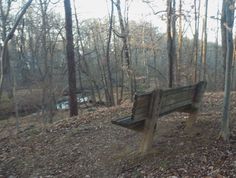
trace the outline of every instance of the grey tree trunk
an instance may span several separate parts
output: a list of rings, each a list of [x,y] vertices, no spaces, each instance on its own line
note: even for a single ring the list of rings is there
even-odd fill
[[[226,67],[226,55],[227,49],[226,45],[227,47],[226,34],[226,30],[225,26],[226,22],[226,17],[225,10],[226,2],[227,1],[223,0],[222,8],[221,19],[221,28],[222,44],[222,48],[223,64],[223,78],[225,79]],[[224,91],[224,89],[225,84],[223,83],[226,81],[222,82],[222,87]]]
[[[201,78],[206,81],[206,75],[207,63],[206,58],[207,60],[206,56],[207,52],[207,22],[208,6],[208,0],[206,0],[205,3],[205,10],[204,25],[204,38],[203,47],[202,56],[203,72],[203,77],[199,78],[201,79]]]
[[[225,14],[226,25],[225,23],[224,28],[226,32],[226,39],[225,39],[221,41],[226,41],[226,62],[225,81],[224,94],[223,111],[223,115],[221,131],[221,136],[225,141],[229,139],[230,132],[229,125],[229,118],[230,100],[231,80],[232,61],[233,57],[233,35],[232,33],[234,21],[234,13],[235,1],[233,0],[224,0],[223,3],[223,10],[222,14]]]
[[[175,72],[176,58],[176,43],[175,45],[176,32],[175,23],[176,19],[175,14],[175,0],[167,0],[167,37],[167,47],[169,63],[169,88],[171,88],[174,86],[175,82],[175,76],[176,72]]]
[[[177,52],[178,50],[176,61],[176,84],[179,85],[180,85],[181,79],[181,67],[182,55],[183,39],[182,24],[182,0],[180,0],[179,5],[179,26],[178,41],[178,47]]]
[[[114,9],[113,0],[111,0],[111,13],[109,19],[110,17],[109,22],[109,30],[107,43],[106,50],[106,56],[107,66],[108,76],[109,92],[109,106],[113,106],[115,104],[114,100],[113,85],[112,80],[112,76],[110,60],[110,48],[112,33],[113,19],[113,15]]]
[[[198,4],[197,5],[197,0],[194,0],[194,4],[195,18],[195,27],[194,42],[194,46],[193,63],[193,72],[192,77],[193,83],[196,83],[197,81],[198,63],[198,50],[199,46],[198,42],[199,36],[199,25],[200,9],[200,0],[198,0]]]
[[[219,56],[218,58],[219,54],[218,56],[219,52],[218,51],[219,47],[218,42],[219,44],[218,40],[219,42],[218,38],[219,32],[219,22],[217,19],[217,27],[216,32],[217,36],[216,34],[215,49],[215,80],[214,78],[215,86],[215,91],[218,91],[218,81],[217,83],[218,79],[218,60]],[[217,14],[217,18],[218,20],[220,13],[218,8]]]
[[[15,76],[14,65],[12,70],[13,78],[13,94],[14,108],[15,112],[16,124],[16,129],[18,133],[20,129],[19,117],[18,106],[18,99],[16,93],[16,86],[17,88],[16,84],[16,80]]]

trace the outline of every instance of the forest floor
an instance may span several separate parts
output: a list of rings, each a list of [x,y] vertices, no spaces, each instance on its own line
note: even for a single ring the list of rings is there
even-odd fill
[[[199,177],[209,178],[236,177],[236,92],[231,96],[231,128],[232,136],[228,144],[218,138],[220,129],[220,122],[222,115],[223,93],[207,93],[204,98],[197,122],[193,126],[191,130],[186,129],[186,121],[189,115],[176,113],[160,118],[154,140],[153,148],[148,154],[144,155],[139,154],[138,151],[141,135],[138,133],[111,124],[111,119],[131,114],[132,104],[128,102],[124,103],[120,106],[108,108],[102,107],[81,110],[78,117],[70,118],[66,118],[66,112],[58,112],[56,116],[57,120],[53,124],[45,125],[42,124],[42,119],[32,115],[20,119],[21,126],[21,130],[17,135],[13,118],[7,121],[0,121],[0,178],[11,177],[11,178],[18,177],[22,178],[33,177],[102,177],[110,178],[115,177],[167,177],[171,178],[184,177],[186,178]]]

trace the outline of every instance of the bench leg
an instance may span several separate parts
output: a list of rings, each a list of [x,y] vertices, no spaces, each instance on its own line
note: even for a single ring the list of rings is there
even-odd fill
[[[147,152],[151,149],[153,141],[154,135],[155,130],[156,120],[152,119],[146,119],[145,124],[144,130],[143,132],[143,136],[140,148],[140,152],[143,153]]]
[[[159,115],[159,111],[161,102],[161,91],[157,90],[152,93],[152,96],[150,104],[149,113],[149,117],[145,119],[144,131],[143,132],[144,134],[143,139],[141,143],[140,151],[143,153],[144,153],[150,150],[152,146],[154,134],[155,129],[157,120]]]
[[[187,128],[190,129],[191,129],[193,125],[196,121],[197,119],[198,111],[194,111],[196,112],[191,112],[189,115],[189,117],[187,121]]]

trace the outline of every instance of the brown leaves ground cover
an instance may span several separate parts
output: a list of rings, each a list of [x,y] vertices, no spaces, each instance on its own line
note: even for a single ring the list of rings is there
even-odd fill
[[[123,103],[121,106],[108,108],[91,108],[81,111],[79,117],[61,119],[50,125],[42,126],[36,121],[18,134],[7,134],[5,126],[0,137],[0,177],[98,177],[170,177],[174,178],[179,177],[236,177],[236,143],[234,137],[236,129],[235,114],[236,100],[236,94],[232,95],[231,116],[231,124],[233,136],[230,142],[226,143],[218,139],[220,124],[223,93],[208,93],[205,96],[201,111],[197,121],[191,130],[185,128],[188,115],[176,113],[163,117],[159,120],[152,151],[145,155],[141,155],[137,152],[139,145],[141,136],[140,134],[111,124],[111,119],[123,116],[130,114],[132,105],[131,103]],[[7,129],[13,129],[13,125],[9,123]],[[66,113],[58,113],[58,117],[64,114]],[[21,123],[26,122],[23,117]],[[27,123],[32,120],[26,119]]]

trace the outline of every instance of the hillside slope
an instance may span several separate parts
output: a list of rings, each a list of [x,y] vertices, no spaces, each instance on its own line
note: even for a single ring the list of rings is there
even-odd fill
[[[159,120],[154,142],[153,150],[148,154],[144,156],[139,155],[137,151],[139,146],[141,135],[137,133],[111,124],[111,119],[127,115],[131,112],[132,103],[123,103],[121,106],[109,108],[92,108],[81,111],[79,116],[74,118],[65,118],[55,122],[51,125],[43,126],[40,119],[26,117],[21,119],[22,126],[22,130],[19,134],[14,134],[12,121],[5,123],[1,123],[0,130],[0,177],[74,177],[167,177],[171,176],[182,177],[236,177],[236,140],[233,136],[229,143],[225,143],[218,139],[221,115],[222,101],[222,93],[209,93],[205,95],[201,111],[198,118],[198,122],[194,125],[192,131],[185,129],[187,115],[176,113],[163,117]],[[231,111],[232,125],[232,133],[236,135],[236,114],[235,110],[236,106],[236,95],[232,95],[232,107]],[[64,113],[58,113],[58,117],[62,117]]]

